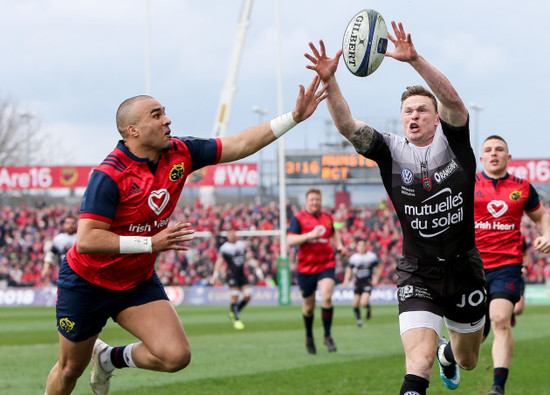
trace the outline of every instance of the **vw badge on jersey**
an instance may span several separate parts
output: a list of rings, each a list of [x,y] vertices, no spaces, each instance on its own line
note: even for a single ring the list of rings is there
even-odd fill
[[[414,177],[413,173],[410,169],[406,168],[402,170],[401,175],[403,181],[405,185],[410,185],[413,183]]]

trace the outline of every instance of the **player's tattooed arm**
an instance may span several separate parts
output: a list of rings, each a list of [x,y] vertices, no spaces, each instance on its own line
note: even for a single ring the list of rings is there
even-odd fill
[[[351,143],[359,154],[364,155],[369,153],[373,145],[375,138],[376,131],[372,127],[368,125],[364,125],[354,132],[350,140]]]

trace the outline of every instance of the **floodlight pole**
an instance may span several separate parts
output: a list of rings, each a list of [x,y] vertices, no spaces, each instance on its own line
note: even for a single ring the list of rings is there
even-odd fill
[[[145,77],[145,92],[147,95],[151,95],[151,27],[150,4],[150,0],[145,0],[145,4],[146,10],[145,9],[146,19],[146,27],[145,50],[145,64],[146,68]]]
[[[278,168],[279,190],[279,216],[280,238],[280,258],[287,258],[287,248],[286,227],[287,223],[286,202],[286,184],[285,161],[284,136],[278,137]],[[283,101],[282,76],[282,60],[281,35],[280,0],[275,0],[276,10],[277,38],[277,53],[278,57],[277,68],[278,107],[278,114],[282,115],[284,110]]]
[[[260,149],[258,153],[259,153],[258,169],[259,179],[260,195],[259,193],[260,200],[263,205],[264,192],[263,171],[265,167],[263,163],[263,149]],[[268,110],[256,105],[252,107],[252,112],[258,114],[259,124],[263,123],[264,116],[268,114]]]
[[[243,0],[243,3],[239,20],[236,31],[230,62],[228,67],[224,86],[221,93],[212,132],[212,137],[216,138],[225,137],[236,91],[236,87],[239,68],[247,32],[250,22],[250,16],[253,4],[253,0]],[[212,205],[215,201],[215,186],[206,186],[200,188],[200,198],[204,205]]]
[[[468,106],[475,112],[474,137],[472,146],[473,144],[474,155],[477,159],[480,154],[479,139],[480,130],[479,132],[479,114],[482,110],[483,112],[484,107],[477,103],[473,102]],[[480,161],[476,160],[476,167],[479,166],[479,162]]]
[[[247,32],[250,22],[250,16],[253,4],[253,0],[244,0],[233,46],[232,54],[226,76],[225,84],[221,94],[220,99],[211,137],[222,137],[226,135],[229,120],[236,91],[236,84],[240,62],[241,59]]]
[[[25,123],[26,131],[26,149],[25,156],[26,154],[25,163],[26,166],[31,167],[32,160],[31,151],[31,129],[32,125],[31,124],[34,118],[36,117],[34,113],[28,112],[21,112],[19,115],[21,120]],[[30,189],[26,189],[26,205],[30,207]]]

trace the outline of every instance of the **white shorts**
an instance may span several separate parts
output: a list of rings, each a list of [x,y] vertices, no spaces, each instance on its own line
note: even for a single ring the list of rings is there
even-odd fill
[[[443,317],[427,311],[411,311],[407,312],[404,312],[399,315],[400,331],[401,335],[408,330],[418,328],[432,328],[441,338],[441,332]],[[458,333],[472,333],[477,331],[484,327],[485,323],[485,317],[472,323],[461,323],[445,318],[445,324],[447,328]]]

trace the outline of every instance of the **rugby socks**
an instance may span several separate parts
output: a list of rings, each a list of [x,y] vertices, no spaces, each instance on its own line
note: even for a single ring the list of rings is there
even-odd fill
[[[248,303],[248,301],[243,299],[243,300],[240,301],[238,305],[238,311],[241,311]]]
[[[107,372],[112,372],[115,368],[115,367],[112,362],[111,355],[115,347],[110,347],[105,350],[99,354],[99,364],[102,369]]]
[[[494,368],[494,381],[493,385],[502,387],[504,389],[506,381],[508,376],[509,370],[508,368],[500,367],[496,368]]]
[[[442,350],[440,347],[438,350],[438,355],[439,361],[444,367],[449,366],[456,364],[456,361],[453,354],[450,341],[449,341]]]
[[[406,374],[404,377],[404,381],[400,391],[400,395],[426,395],[426,391],[429,386],[429,381],[419,376],[411,374]]]
[[[359,307],[355,307],[353,310],[355,315],[356,320],[360,320],[360,311]]]
[[[137,368],[137,367],[134,362],[132,356],[132,352],[133,348],[139,343],[133,343],[126,346],[123,355],[125,361],[128,366],[129,367],[133,368]]]
[[[125,346],[117,347],[113,347],[109,353],[104,353],[109,355],[109,361],[113,367],[118,369],[126,367],[136,367],[131,355],[133,347],[139,343],[133,343]],[[100,362],[106,371],[110,371],[107,368],[108,363]]]
[[[322,314],[322,318],[324,330],[324,337],[330,337],[331,335],[331,329],[334,307],[326,308],[323,307],[321,310]]]
[[[232,303],[231,302],[230,307],[231,312],[233,312],[235,319],[235,320],[239,320],[239,309],[237,304],[236,303]]]
[[[313,313],[310,317],[309,315],[309,317],[303,314],[303,318],[306,331],[306,337],[310,337],[311,338],[313,337],[313,333],[312,329],[313,325],[314,317]]]

